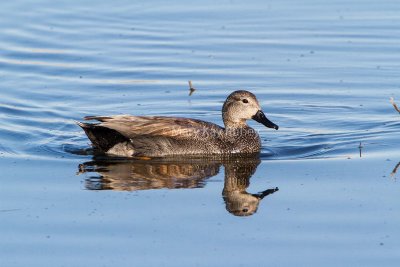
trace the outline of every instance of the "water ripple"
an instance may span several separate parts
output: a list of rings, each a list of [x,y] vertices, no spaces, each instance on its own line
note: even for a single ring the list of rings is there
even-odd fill
[[[195,8],[174,2],[167,6],[156,6],[151,3],[128,3],[111,9],[108,3],[100,2],[94,12],[89,4],[60,3],[60,7],[46,4],[20,3],[3,4],[0,20],[3,26],[0,36],[0,72],[1,82],[0,119],[0,154],[39,157],[74,157],[84,155],[89,147],[87,139],[74,122],[86,115],[122,113],[193,117],[221,124],[219,111],[225,96],[235,89],[248,89],[256,93],[266,112],[281,126],[280,131],[273,133],[256,124],[251,123],[260,133],[263,140],[262,157],[266,159],[290,159],[357,155],[361,143],[367,155],[384,151],[395,151],[400,120],[387,101],[390,96],[396,96],[398,89],[397,65],[400,58],[397,45],[400,39],[398,28],[393,22],[400,15],[381,11],[380,7],[367,16],[353,10],[342,11],[334,2],[328,16],[320,16],[318,11],[312,16],[306,16],[297,9],[282,8],[283,3],[276,3],[261,12],[252,5],[213,3],[227,12],[210,11],[209,7]],[[188,97],[187,80],[193,80],[198,89],[192,97]],[[322,7],[315,4],[301,7],[318,10]]]

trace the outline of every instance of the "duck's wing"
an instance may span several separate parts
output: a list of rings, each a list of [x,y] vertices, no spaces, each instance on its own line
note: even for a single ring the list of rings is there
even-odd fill
[[[125,137],[131,139],[144,136],[149,137],[161,137],[182,140],[192,139],[194,136],[198,136],[214,134],[217,135],[222,133],[223,128],[213,123],[207,122],[200,120],[174,117],[154,116],[142,116],[120,115],[114,116],[91,116],[85,117],[85,120],[96,120],[101,122],[97,125],[114,130],[121,134]]]

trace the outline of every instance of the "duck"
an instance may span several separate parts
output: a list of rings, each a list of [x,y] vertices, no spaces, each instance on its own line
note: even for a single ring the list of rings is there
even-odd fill
[[[94,123],[82,122],[76,122],[84,131],[91,142],[95,153],[111,156],[134,158],[156,158],[172,156],[192,155],[197,156],[223,155],[225,156],[242,154],[246,155],[259,153],[261,148],[261,140],[256,130],[247,125],[247,121],[251,119],[269,128],[279,130],[278,126],[267,118],[254,94],[245,90],[239,90],[231,93],[226,99],[222,107],[222,116],[224,127],[213,123],[197,119],[176,117],[158,116],[142,116],[124,115],[102,116],[86,116],[83,120],[98,121]]]

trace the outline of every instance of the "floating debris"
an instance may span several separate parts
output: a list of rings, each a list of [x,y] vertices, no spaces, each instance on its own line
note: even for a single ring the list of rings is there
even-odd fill
[[[194,92],[196,90],[192,85],[192,81],[188,81],[189,85],[189,96],[191,96]]]
[[[359,155],[361,159],[362,156],[362,150],[363,146],[361,141],[358,147],[359,149]]]
[[[395,180],[396,180],[396,174],[400,166],[400,161],[395,167],[391,173],[391,177]]]
[[[396,111],[400,113],[400,110],[396,103],[395,104],[394,99],[392,96],[390,99],[391,104],[392,104]]]

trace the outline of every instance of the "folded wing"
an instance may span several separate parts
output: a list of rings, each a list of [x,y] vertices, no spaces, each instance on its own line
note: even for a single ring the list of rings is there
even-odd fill
[[[141,136],[152,136],[167,137],[177,139],[192,139],[196,136],[199,136],[207,134],[213,134],[217,135],[222,133],[223,128],[217,125],[212,123],[194,119],[157,116],[142,116],[120,115],[114,116],[89,116],[85,117],[85,120],[96,120],[102,122],[97,125],[115,130],[124,136],[130,139],[134,139]]]

